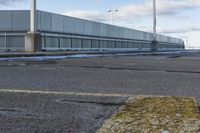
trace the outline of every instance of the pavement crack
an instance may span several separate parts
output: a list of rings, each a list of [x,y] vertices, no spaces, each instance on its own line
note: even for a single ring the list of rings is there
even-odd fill
[[[110,67],[96,66],[63,66],[66,67],[70,67],[79,68],[94,69],[102,69],[117,70],[122,70],[123,72],[123,70],[127,71],[125,70],[130,71],[145,71],[160,72],[175,73],[181,73],[196,74],[200,74],[200,71],[183,71],[179,70],[181,71],[177,70],[161,70],[153,69],[149,69],[143,68],[145,69],[141,68],[129,68],[115,67]]]
[[[56,100],[56,102],[61,103],[65,103],[69,102],[74,103],[80,103],[91,104],[95,104],[105,106],[120,106],[124,104],[124,102],[104,102],[98,101],[84,100],[79,100],[65,99],[58,99],[60,100]]]
[[[38,115],[33,113],[33,112],[28,111],[24,109],[18,108],[0,108],[0,115],[8,116],[17,117],[36,117],[34,118],[38,117]]]
[[[179,73],[183,73],[196,74],[200,74],[200,71],[181,71],[171,70],[167,70],[166,72]]]

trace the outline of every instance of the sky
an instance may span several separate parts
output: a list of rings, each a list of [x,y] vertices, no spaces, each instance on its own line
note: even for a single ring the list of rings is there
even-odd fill
[[[152,18],[152,0],[37,0],[37,9],[60,14],[82,18],[99,22],[106,23],[111,23],[111,13],[107,12],[110,9],[116,9],[119,11],[113,13],[113,21],[114,25],[131,28],[144,31],[152,32],[153,23]],[[157,30],[159,34],[182,38],[185,42],[187,48],[200,48],[200,0],[157,0]],[[0,0],[0,10],[4,10],[19,9],[17,10],[25,9],[29,9],[30,5],[30,0]]]

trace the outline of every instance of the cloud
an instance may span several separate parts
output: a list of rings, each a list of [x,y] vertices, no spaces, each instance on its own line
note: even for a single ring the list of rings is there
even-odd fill
[[[0,5],[6,5],[10,4],[14,2],[20,2],[24,0],[0,0]]]
[[[170,34],[174,33],[179,34],[191,32],[199,32],[200,31],[200,27],[186,27],[184,28],[170,29],[161,29],[160,28],[159,33],[166,34]]]
[[[200,7],[200,0],[157,0],[157,14],[160,15],[168,15],[170,16],[175,15],[179,13],[184,10],[193,9],[199,7]],[[119,12],[115,14],[115,19],[121,20],[126,19],[131,19],[136,18],[147,17],[152,15],[152,1],[148,0],[144,0],[144,2],[142,3],[125,5],[120,7],[118,7]],[[68,15],[78,17],[91,20],[104,22],[109,20],[108,14],[104,13],[99,12],[101,11],[97,11],[75,10],[71,10],[67,11],[63,14]]]
[[[73,16],[73,17],[77,17],[85,19],[99,21],[99,22],[103,22],[107,19],[104,17],[107,17],[103,15],[98,11],[88,10],[86,11],[80,10],[76,10],[70,11],[72,10],[68,11],[65,11],[64,15]]]

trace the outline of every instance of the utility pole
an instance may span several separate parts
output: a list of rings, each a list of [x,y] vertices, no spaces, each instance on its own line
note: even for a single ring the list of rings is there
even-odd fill
[[[36,31],[35,25],[36,19],[36,0],[31,0],[30,14],[30,32],[35,33]]]
[[[107,11],[110,13],[111,13],[111,25],[113,25],[113,17],[115,12],[119,12],[118,11],[117,9],[111,9]]]
[[[32,52],[41,51],[42,47],[41,49],[41,36],[38,32],[37,34],[37,13],[36,8],[37,10],[36,4],[36,0],[30,0],[30,31],[26,34],[25,39],[25,51],[28,52]]]
[[[157,28],[157,16],[155,15],[157,15],[156,11],[157,13],[156,8],[156,0],[153,0],[153,38],[152,42],[151,46],[152,44],[151,48],[152,52],[154,52],[158,51],[158,47],[157,36],[157,30],[156,32]]]
[[[157,40],[156,37],[156,30],[157,26],[156,28],[157,23],[156,16],[156,0],[153,0],[153,40],[156,41]]]

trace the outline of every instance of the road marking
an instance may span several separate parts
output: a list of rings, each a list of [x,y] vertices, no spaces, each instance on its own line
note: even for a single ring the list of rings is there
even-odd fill
[[[107,97],[127,97],[132,96],[134,95],[124,94],[108,93],[87,93],[71,92],[62,92],[46,91],[39,91],[27,90],[23,90],[7,89],[0,89],[0,93],[20,93],[35,94],[46,94],[61,95],[70,95],[85,96],[92,96]]]

